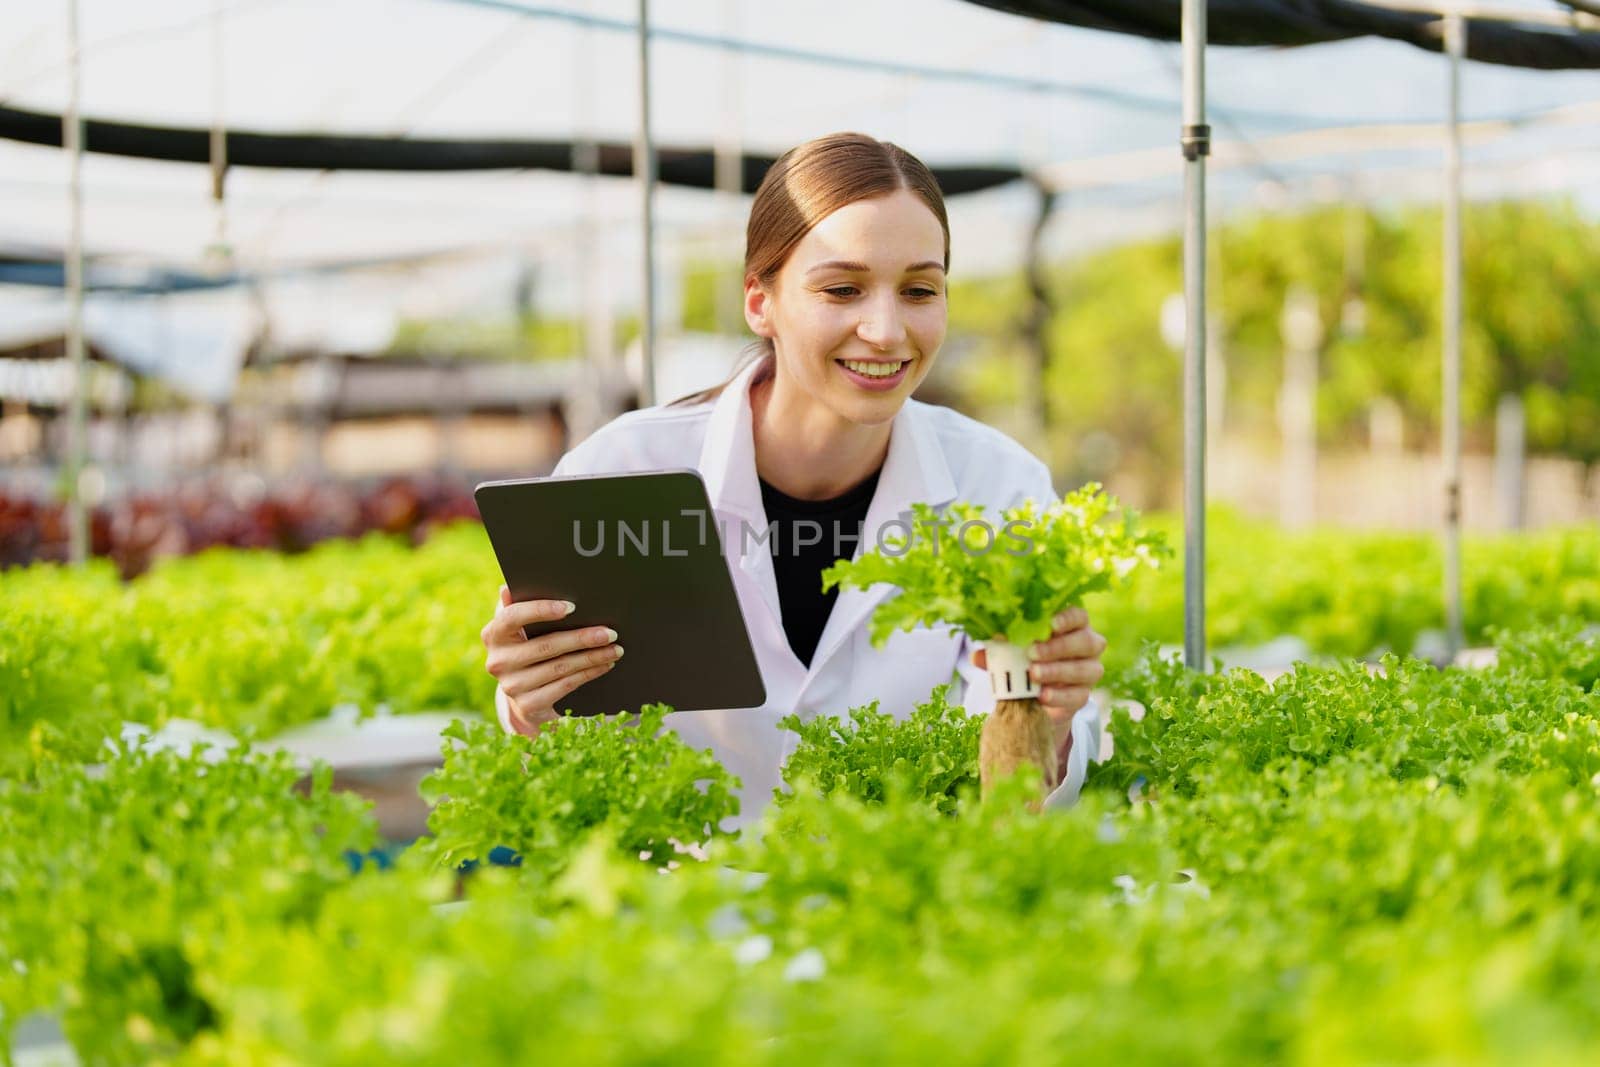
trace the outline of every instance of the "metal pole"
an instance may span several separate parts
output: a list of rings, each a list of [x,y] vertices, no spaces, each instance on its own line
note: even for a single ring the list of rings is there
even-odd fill
[[[209,140],[209,152],[214,232],[213,242],[205,257],[208,270],[215,277],[228,271],[231,265],[231,251],[228,244],[225,189],[228,168],[224,93],[225,71],[223,29],[223,12],[220,0],[213,0],[211,23],[213,118]]]
[[[1461,551],[1461,417],[1460,404],[1462,296],[1462,246],[1461,242],[1462,178],[1460,122],[1460,69],[1466,41],[1466,22],[1460,15],[1446,16],[1443,27],[1449,74],[1449,137],[1447,142],[1444,235],[1442,435],[1446,521],[1444,552],[1444,585],[1447,651],[1452,659],[1463,646]]]
[[[641,407],[655,404],[654,348],[655,314],[655,294],[654,290],[655,256],[653,225],[653,204],[655,177],[655,161],[651,135],[648,0],[638,0],[638,19],[640,110],[639,126],[634,146],[634,171],[639,184],[642,220],[643,284],[640,327],[641,355]]]
[[[66,262],[67,293],[69,305],[67,348],[73,371],[74,386],[71,394],[67,467],[69,515],[69,559],[74,565],[86,562],[90,551],[88,520],[81,494],[82,471],[85,463],[87,429],[86,396],[88,387],[86,351],[83,327],[83,275],[81,166],[83,130],[79,112],[81,84],[78,0],[68,0],[69,100],[63,119],[63,142],[69,160],[69,235]]]
[[[743,189],[742,95],[740,78],[741,58],[737,53],[729,52],[724,54],[722,75],[724,96],[721,134],[716,145],[714,160],[714,185],[721,195],[730,247],[734,246],[742,235],[743,210],[740,199]],[[742,306],[743,272],[740,262],[728,276],[716,276],[715,325],[717,332],[727,336],[737,336],[743,332]],[[722,17],[725,37],[738,40],[740,34],[740,0],[724,0]],[[719,241],[718,266],[721,267]]]
[[[617,414],[618,372],[609,289],[605,282],[605,234],[598,220],[601,215],[596,180],[600,167],[599,146],[592,138],[596,126],[593,83],[595,66],[592,44],[595,30],[581,26],[576,32],[574,113],[573,172],[582,177],[583,200],[575,227],[575,274],[579,278],[583,329],[581,370],[570,382],[564,400],[563,412],[567,428],[566,448],[577,445]]]
[[[1205,282],[1206,244],[1205,158],[1210,148],[1210,130],[1205,121],[1205,49],[1207,34],[1205,0],[1182,0],[1183,95],[1183,123],[1181,143],[1185,164],[1184,292],[1186,318],[1184,372],[1185,446],[1184,450],[1185,552],[1184,648],[1186,665],[1193,670],[1205,670],[1205,443],[1206,439],[1205,382],[1206,337]]]

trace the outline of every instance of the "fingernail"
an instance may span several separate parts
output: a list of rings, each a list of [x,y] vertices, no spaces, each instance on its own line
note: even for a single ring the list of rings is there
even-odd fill
[[[1067,623],[1067,617],[1064,613],[1056,616],[1054,620],[1054,626],[1057,630],[1066,628]]]
[[[571,615],[575,610],[575,604],[570,601],[563,601],[564,609],[564,615]]]
[[[608,642],[615,642],[618,636],[617,632],[609,627],[605,629],[606,638]]]
[[[619,660],[624,655],[624,650],[622,646],[619,645],[615,646],[614,658]]]
[[[1037,660],[1042,658],[1044,654],[1044,647],[1041,645],[1033,645],[1029,651],[1029,658],[1033,660]]]

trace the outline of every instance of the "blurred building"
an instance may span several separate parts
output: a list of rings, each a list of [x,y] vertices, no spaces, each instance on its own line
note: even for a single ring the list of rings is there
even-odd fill
[[[577,370],[576,361],[482,362],[467,359],[327,353],[302,353],[265,362],[248,362],[229,416],[228,453],[239,460],[250,458],[264,475],[317,472],[336,477],[421,471],[470,475],[542,473],[552,467],[566,446],[566,421],[562,410]]]

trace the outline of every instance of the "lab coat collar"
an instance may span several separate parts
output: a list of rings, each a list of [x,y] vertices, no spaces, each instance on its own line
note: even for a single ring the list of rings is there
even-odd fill
[[[755,579],[775,622],[782,622],[769,539],[753,535],[765,533],[767,521],[755,465],[752,410],[748,393],[759,359],[737,375],[714,403],[699,463],[714,510],[750,524],[749,535],[734,522],[722,534],[733,542],[725,552]],[[955,482],[925,404],[909,398],[893,420],[888,451],[866,516],[863,540],[855,553],[876,548],[880,530],[903,536],[909,528],[912,502],[922,502],[938,508],[956,498]],[[831,611],[807,674],[813,677],[864,617],[895,589],[882,582],[868,590],[844,588]],[[905,526],[886,526],[898,518]]]
[[[755,466],[753,438],[752,410],[748,396],[751,380],[760,364],[758,359],[734,377],[714,402],[700,458],[699,468],[705,481],[710,502],[716,511],[734,514],[755,522],[765,521]]]

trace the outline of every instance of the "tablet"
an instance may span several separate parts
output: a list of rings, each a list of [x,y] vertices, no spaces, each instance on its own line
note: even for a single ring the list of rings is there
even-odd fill
[[[587,682],[563,699],[558,711],[579,716],[637,711],[643,703],[662,702],[679,711],[759,707],[767,696],[724,552],[719,527],[701,476],[693,469],[488,481],[475,486],[475,500],[513,601],[562,598],[577,605],[572,616],[523,627],[529,639],[552,631],[602,625],[615,629],[626,654],[610,672]]]

